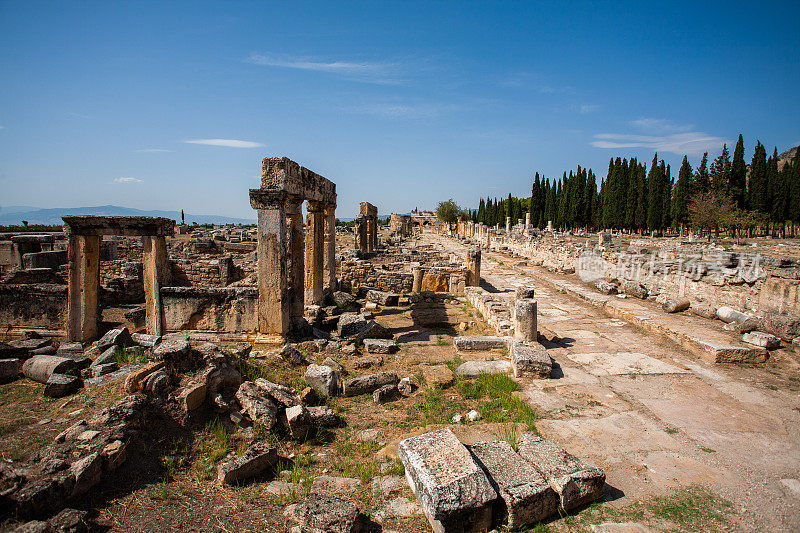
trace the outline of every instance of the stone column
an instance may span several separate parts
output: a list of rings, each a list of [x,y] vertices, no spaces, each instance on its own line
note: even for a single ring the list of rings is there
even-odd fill
[[[377,217],[373,216],[367,216],[367,243],[368,253],[374,253],[377,249]]]
[[[69,341],[84,342],[91,342],[97,338],[100,313],[98,296],[99,278],[99,266],[100,236],[92,236],[70,235],[68,242],[69,277],[68,282],[67,334]]]
[[[288,263],[289,267],[288,274],[289,324],[290,330],[296,321],[304,316],[305,277],[304,260],[304,236],[301,206],[304,199],[288,195],[285,207],[288,242]]]
[[[525,230],[526,230],[530,229],[531,223],[531,215],[529,211],[525,216]]]
[[[363,253],[367,253],[367,220],[365,215],[359,215],[355,218],[354,231],[354,245],[355,249]]]
[[[142,258],[146,316],[145,320],[146,332],[151,335],[159,336],[163,334],[163,308],[161,304],[160,288],[168,284],[170,271],[167,256],[166,241],[164,236],[142,236],[143,246]]]
[[[536,300],[528,298],[516,299],[515,308],[515,338],[524,342],[533,342],[537,341],[537,304]]]
[[[289,332],[290,304],[288,289],[288,242],[287,221],[284,204],[286,196],[286,192],[255,189],[250,191],[251,206],[258,210],[257,243],[257,269],[259,293],[258,302],[258,328],[260,333],[285,335]]]
[[[413,277],[412,286],[412,293],[420,293],[421,289],[423,274],[420,264],[415,262],[416,263],[412,263],[412,273]]]
[[[479,248],[473,248],[468,251],[467,256],[467,273],[466,286],[480,286],[480,280],[481,252]]]
[[[324,218],[323,205],[319,202],[308,200],[307,205],[307,213],[305,233],[305,248],[304,305],[314,305],[322,302],[324,269]]]
[[[336,247],[335,204],[331,204],[324,207],[324,257],[323,290],[333,292],[337,290],[336,265]]]
[[[506,235],[510,235],[511,231],[511,217],[506,217]]]

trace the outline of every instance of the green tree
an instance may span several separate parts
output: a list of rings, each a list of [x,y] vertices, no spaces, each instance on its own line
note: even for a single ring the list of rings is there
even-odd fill
[[[747,171],[744,159],[744,153],[743,138],[740,134],[734,150],[729,183],[730,183],[729,192],[732,196],[735,203],[741,209],[745,208]]]
[[[728,149],[726,143],[723,146],[722,153],[714,161],[711,165],[709,175],[710,173],[711,185],[712,189],[716,191],[726,192],[729,191],[730,185],[731,163]]]
[[[676,224],[681,224],[681,229],[687,221],[689,213],[688,209],[690,198],[690,192],[692,177],[692,168],[686,156],[684,156],[682,164],[679,170],[678,178],[675,186],[673,210],[672,217]],[[707,192],[701,190],[699,193]]]
[[[769,193],[767,179],[767,169],[766,152],[764,147],[758,140],[750,167],[750,175],[748,187],[747,208],[765,214],[770,213],[769,204]]]
[[[448,201],[439,202],[436,209],[437,218],[443,222],[449,224],[455,223],[462,214],[463,210],[452,199],[446,200]]]
[[[709,172],[707,167],[708,157],[708,152],[704,152],[700,165],[698,166],[694,175],[694,183],[692,188],[690,194],[694,194],[700,192],[707,192],[711,187],[711,182]]]
[[[657,231],[661,229],[663,220],[663,196],[664,192],[663,177],[658,161],[656,152],[653,159],[647,180],[648,184],[648,203],[647,226],[650,231]]]

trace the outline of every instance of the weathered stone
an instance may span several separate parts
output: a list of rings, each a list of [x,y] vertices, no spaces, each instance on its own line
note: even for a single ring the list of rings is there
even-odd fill
[[[467,361],[458,366],[455,372],[459,375],[468,378],[476,378],[481,374],[508,373],[512,371],[512,366],[511,362],[504,360],[487,361],[479,360]]]
[[[98,365],[91,369],[91,376],[96,378],[108,374],[112,373],[119,369],[118,363],[114,362]]]
[[[308,407],[308,411],[311,418],[312,424],[318,427],[334,427],[338,425],[340,421],[338,416],[330,407],[322,405],[324,406],[312,406]]]
[[[408,377],[404,377],[399,381],[397,386],[400,393],[404,396],[411,396],[418,387],[418,384],[413,381]]]
[[[334,396],[338,391],[338,376],[334,369],[329,366],[322,365],[310,364],[306,370],[304,377],[307,384],[322,396]]]
[[[9,345],[15,348],[28,352],[43,348],[51,345],[51,340],[44,338],[35,337],[31,338],[27,338],[9,341]]]
[[[800,317],[772,312],[768,312],[761,318],[758,330],[772,334],[787,342],[791,342],[795,338],[800,336]]]
[[[173,340],[163,341],[153,350],[154,359],[158,361],[165,361],[168,365],[171,363],[177,363],[189,356],[190,350],[190,346],[187,340],[181,339],[171,339]]]
[[[362,527],[359,510],[354,504],[329,494],[312,492],[301,502],[296,505],[293,513],[300,526],[300,530],[304,533],[359,533]]]
[[[286,387],[282,385],[279,385],[262,378],[255,379],[255,384],[273,399],[277,403],[282,405],[287,408],[299,405],[300,403],[299,399]]]
[[[382,404],[394,401],[402,397],[402,396],[396,384],[387,384],[373,391],[373,401],[377,404]]]
[[[296,366],[307,364],[307,362],[305,358],[301,352],[292,346],[287,343],[280,352],[280,356],[292,364]]]
[[[156,361],[158,362],[153,362],[127,375],[124,387],[129,392],[135,392],[140,390],[141,382],[149,375],[159,370],[164,367],[164,361]]]
[[[75,392],[81,388],[82,384],[81,380],[74,376],[54,373],[51,374],[46,383],[44,390],[44,395],[48,397],[59,398]]]
[[[34,356],[24,362],[22,369],[23,373],[27,378],[40,383],[46,383],[52,374],[65,374],[76,371],[76,363],[71,359],[64,357],[45,355]]]
[[[47,529],[48,533],[85,533],[88,529],[88,521],[87,523],[88,512],[86,511],[68,508],[62,510],[56,515],[47,521]]]
[[[605,475],[602,470],[586,464],[579,459],[567,452],[557,444],[543,439],[533,433],[526,433],[521,437],[518,450],[521,457],[530,462],[544,477],[559,497],[561,505],[566,511],[596,500],[602,496],[605,483]]]
[[[253,422],[270,429],[274,426],[277,420],[277,407],[270,397],[266,396],[262,389],[252,382],[244,382],[240,386],[236,393],[236,398],[243,410]]]
[[[353,359],[351,363],[354,369],[365,369],[382,365],[384,361],[383,357],[379,355],[374,355],[372,356],[365,356]]]
[[[333,476],[323,475],[315,478],[310,489],[310,493],[322,493],[335,494],[339,493],[346,494],[351,494],[362,486],[362,482],[358,479],[352,478]]]
[[[357,302],[356,298],[352,295],[346,292],[340,291],[335,291],[330,296],[330,302],[338,308],[343,310],[352,308],[357,307]]]
[[[343,382],[343,394],[346,396],[355,396],[363,394],[369,394],[381,387],[388,384],[398,384],[399,378],[395,372],[378,372],[380,373],[371,374],[348,379]]]
[[[127,327],[109,330],[97,343],[97,348],[102,352],[115,345],[117,346],[124,347],[133,343],[133,340]]]
[[[749,318],[743,322],[737,324],[736,329],[739,333],[743,334],[758,330],[761,324],[761,319],[754,317]]]
[[[453,384],[455,380],[455,376],[448,366],[443,364],[439,364],[437,365],[420,365],[419,369],[421,370],[425,383],[429,387],[439,387],[444,388]]]
[[[750,315],[745,314],[726,306],[724,306],[717,309],[716,314],[719,319],[727,323],[737,322],[741,323],[745,321],[749,318],[751,318]]]
[[[690,308],[691,303],[690,299],[683,298],[681,299],[670,299],[666,301],[662,304],[662,308],[665,312],[670,313],[674,313],[683,311]]]
[[[716,309],[712,306],[706,303],[700,302],[692,302],[689,312],[695,315],[705,318],[712,319],[716,318]]]
[[[99,482],[101,473],[102,461],[100,454],[95,452],[73,463],[69,470],[75,481],[72,490],[72,497],[76,497],[85,493],[93,487]]]
[[[48,523],[43,521],[33,520],[21,525],[17,527],[10,531],[10,533],[48,533],[49,531]]]
[[[745,333],[742,337],[742,341],[757,346],[770,350],[775,349],[780,347],[781,339],[768,333],[756,331]]]
[[[364,340],[364,347],[367,353],[390,354],[397,352],[399,348],[393,340],[385,339],[373,339],[369,338]]]
[[[138,345],[145,348],[154,348],[162,341],[162,337],[158,335],[152,335],[144,333],[132,333],[131,336],[133,342]]]
[[[518,287],[515,291],[515,299],[533,299],[535,296],[535,291],[534,287],[526,286],[524,287]]]
[[[512,368],[515,377],[528,376],[536,378],[549,378],[552,368],[552,359],[544,347],[540,344],[525,345],[521,343],[515,343],[512,347],[511,351],[512,359]]]
[[[475,410],[471,410],[466,413],[465,418],[467,421],[472,422],[476,422],[482,419],[483,418],[481,414],[477,411]]]
[[[50,345],[40,348],[29,351],[32,356],[39,355],[55,355],[57,352],[56,346]]]
[[[516,339],[526,342],[534,342],[537,340],[538,330],[537,302],[532,299],[517,299],[515,303],[514,321],[515,335]]]
[[[90,368],[114,362],[117,362],[117,355],[118,351],[121,355],[122,349],[116,345],[112,345],[104,351],[96,358],[92,362],[90,365]]]
[[[617,285],[613,283],[601,279],[595,281],[594,284],[595,288],[602,293],[607,295],[616,294],[617,292]]]
[[[354,313],[345,313],[341,315],[340,314],[337,325],[337,334],[342,338],[353,337],[366,327],[366,320],[363,315]]]
[[[433,272],[425,272],[422,277],[420,290],[423,292],[427,291],[436,292],[447,292],[449,288],[449,275]]]
[[[103,458],[106,471],[113,471],[119,468],[127,459],[127,447],[123,441],[119,440],[115,440],[104,447],[101,453],[101,457]]]
[[[435,532],[440,533],[452,531],[465,532],[485,532],[491,528],[492,516],[492,506],[497,496],[487,477],[464,445],[460,443],[450,428],[444,428],[439,430],[400,441],[398,448],[398,455],[404,466],[407,480]]]
[[[495,515],[495,522],[499,522],[501,517],[506,517],[508,529],[513,531],[543,520],[556,513],[560,503],[559,498],[544,478],[530,463],[519,456],[507,441],[492,441],[490,442],[479,442],[469,448],[471,452],[485,472],[500,497],[497,501],[497,511]]]
[[[366,295],[366,300],[382,306],[397,306],[399,302],[399,296],[400,295],[388,292],[376,290],[369,290]]]
[[[21,371],[20,359],[12,358],[14,359],[0,359],[0,383],[5,383],[16,380],[19,376]]]
[[[312,419],[308,410],[304,405],[295,405],[285,409],[286,424],[291,438],[298,440],[302,440],[306,439],[312,427]]]
[[[276,447],[263,441],[252,444],[241,456],[222,464],[218,468],[218,482],[221,484],[233,484],[239,481],[251,478],[260,474],[277,462],[277,452]]]
[[[179,395],[179,400],[185,412],[193,411],[199,408],[205,401],[208,389],[206,383],[191,383]]]
[[[641,284],[637,282],[631,281],[625,281],[622,285],[622,289],[624,293],[629,296],[641,299],[647,299],[647,289]]]
[[[482,351],[500,348],[507,348],[509,339],[508,337],[489,336],[459,336],[454,338],[454,345],[457,350],[462,351]]]
[[[27,349],[20,347],[16,347],[6,343],[0,342],[0,358],[4,359],[17,358],[22,358],[27,357],[28,353]]]

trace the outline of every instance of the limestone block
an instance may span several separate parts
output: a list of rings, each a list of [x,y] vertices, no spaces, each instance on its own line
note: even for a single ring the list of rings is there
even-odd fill
[[[277,451],[276,447],[263,441],[255,443],[248,448],[242,456],[238,457],[231,461],[221,464],[218,469],[218,483],[223,484],[233,484],[239,481],[257,476],[273,465],[277,462]]]
[[[5,383],[16,380],[19,376],[21,369],[20,359],[0,359],[0,383]]]
[[[616,294],[617,292],[617,285],[601,279],[595,281],[594,284],[595,288],[602,293],[607,295]]]
[[[508,529],[513,531],[543,520],[556,513],[560,503],[559,498],[544,478],[530,463],[519,456],[507,441],[485,441],[474,444],[470,449],[478,464],[482,467],[500,496],[497,502],[495,517],[495,522],[499,522],[504,515],[507,519]]]
[[[757,331],[752,331],[744,334],[742,338],[743,342],[755,345],[770,350],[775,349],[780,347],[781,339],[768,333]]]
[[[454,338],[454,345],[457,350],[462,351],[482,351],[500,348],[508,348],[508,337],[488,336],[459,336]]]
[[[343,382],[343,392],[344,396],[355,396],[363,394],[369,394],[381,387],[388,384],[398,384],[399,378],[395,372],[378,372],[380,373],[371,374],[348,379]]]
[[[75,479],[72,492],[72,498],[85,493],[99,482],[101,474],[102,460],[100,454],[95,452],[73,463],[69,469],[70,473]]]
[[[512,371],[512,366],[511,362],[504,360],[485,361],[481,360],[474,360],[463,363],[457,367],[456,372],[459,376],[470,378],[476,378],[481,374],[508,373]]]
[[[377,404],[382,404],[394,401],[402,397],[397,385],[395,384],[387,384],[373,391],[373,401]]]
[[[745,314],[726,306],[724,306],[717,309],[716,313],[718,318],[723,321],[727,323],[737,322],[741,323],[750,318],[750,315]]]
[[[670,313],[674,313],[683,311],[689,308],[691,304],[690,300],[684,298],[679,299],[669,299],[662,304],[662,308],[665,312]]]
[[[270,397],[268,397],[254,382],[244,382],[240,386],[236,393],[236,397],[242,409],[255,424],[258,424],[270,429],[274,426],[277,420],[277,407]]]
[[[63,343],[58,346],[58,351],[62,353],[72,353],[79,354],[83,353],[83,347],[81,343],[77,342],[73,342],[71,343]]]
[[[367,353],[388,354],[395,353],[399,348],[393,340],[385,339],[364,339],[364,347]]]
[[[276,384],[267,380],[262,378],[255,379],[255,384],[265,393],[271,397],[276,403],[288,408],[299,405],[300,403],[299,399],[294,395],[290,389],[282,385]]]
[[[116,345],[112,345],[104,351],[96,358],[92,362],[89,366],[92,368],[117,361],[117,352],[122,352],[122,349]]]
[[[52,373],[47,380],[44,391],[44,396],[55,398],[59,398],[75,392],[83,385],[79,378],[74,376],[56,373]]]
[[[111,362],[95,366],[91,370],[91,376],[95,378],[103,376],[114,372],[119,369],[117,362]]]
[[[114,345],[123,347],[133,343],[130,333],[126,326],[122,328],[109,330],[97,343],[97,348],[102,352]]]
[[[492,506],[498,495],[487,477],[464,445],[460,443],[450,428],[445,428],[401,441],[398,447],[398,456],[404,465],[407,480],[435,532],[440,533],[455,531],[467,533],[489,531],[492,521]]]
[[[207,394],[207,385],[204,383],[192,383],[183,390],[179,395],[179,400],[185,412],[193,411],[199,408],[205,401]]]
[[[66,374],[75,371],[76,365],[73,360],[65,357],[46,355],[39,355],[30,358],[23,364],[22,371],[27,378],[40,383],[46,383],[52,374]]]
[[[104,461],[106,471],[114,471],[126,461],[126,446],[124,442],[120,440],[117,440],[106,445],[103,449],[101,455]]]
[[[338,390],[338,375],[330,366],[311,364],[306,370],[304,376],[306,383],[318,393],[323,396],[334,396]]]
[[[559,497],[561,505],[566,511],[599,499],[603,493],[605,482],[605,475],[603,471],[593,466],[587,464],[567,452],[557,444],[543,439],[533,433],[525,433],[520,440],[519,449],[519,455],[524,459],[530,462],[544,477]]]
[[[624,293],[629,296],[641,299],[646,299],[648,291],[643,285],[637,282],[633,281],[625,281],[622,285],[622,289]]]
[[[549,378],[552,368],[552,359],[544,347],[540,344],[525,345],[521,343],[514,343],[511,350],[513,372],[515,377],[527,376],[535,378]]]
[[[785,341],[790,342],[795,338],[800,336],[800,317],[772,312],[768,312],[760,321],[759,330],[779,337]]]
[[[358,533],[362,528],[360,512],[354,504],[329,494],[312,492],[306,499],[296,505],[291,513],[300,526],[300,531],[310,533]]]
[[[142,333],[132,333],[131,336],[133,342],[142,347],[149,348],[154,348],[160,343],[162,338],[161,336],[153,335]]]
[[[426,272],[422,278],[420,291],[444,292],[448,292],[448,285],[449,275],[441,274],[433,272]]]
[[[308,435],[312,427],[312,419],[308,410],[305,406],[298,404],[285,409],[286,426],[291,437],[296,440],[304,440]]]
[[[307,408],[313,425],[320,427],[336,427],[339,423],[339,417],[331,408],[324,406],[311,406]]]
[[[397,306],[399,301],[399,295],[388,292],[376,290],[369,290],[366,295],[366,300],[382,306]]]
[[[439,387],[444,388],[453,384],[455,380],[455,376],[448,366],[443,364],[439,364],[437,365],[420,365],[419,368],[421,370],[425,383],[429,387]]]

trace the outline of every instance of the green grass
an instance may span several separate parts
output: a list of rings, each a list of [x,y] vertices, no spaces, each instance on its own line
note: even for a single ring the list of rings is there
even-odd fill
[[[490,399],[479,405],[478,410],[482,416],[487,422],[504,423],[508,422],[525,423],[530,431],[537,431],[535,423],[538,418],[537,411],[513,393],[519,390],[519,386],[515,381],[505,374],[499,373],[495,374],[481,374],[474,380],[463,379],[459,381],[458,388],[464,398],[471,399]]]
[[[645,504],[646,508],[655,518],[672,522],[688,530],[704,531],[714,528],[714,524],[720,524],[726,522],[726,514],[732,511],[734,505],[701,486],[695,486],[679,491],[671,496],[654,498],[649,502]]]
[[[117,346],[114,353],[116,362],[121,367],[133,363],[145,363],[149,361],[144,348],[139,346],[132,346],[121,349]]]
[[[437,387],[425,388],[419,396],[421,400],[419,404],[407,408],[406,417],[404,421],[397,424],[401,427],[408,428],[418,426],[426,426],[436,424],[450,424],[453,416],[468,409],[463,402],[450,399],[441,388]]]

